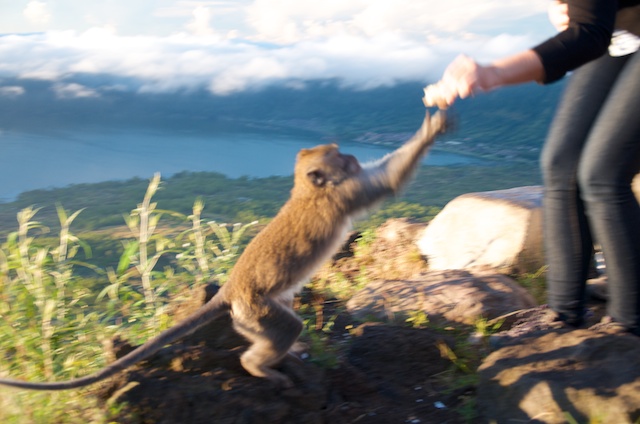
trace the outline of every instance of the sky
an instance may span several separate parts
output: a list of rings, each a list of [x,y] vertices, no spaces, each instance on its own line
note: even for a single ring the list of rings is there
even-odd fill
[[[61,98],[98,97],[108,90],[133,90],[140,93],[176,92],[205,89],[216,95],[227,95],[272,84],[304,86],[305,81],[331,79],[346,87],[365,90],[407,81],[434,82],[442,73],[447,63],[460,53],[468,54],[482,62],[532,46],[554,34],[546,16],[547,0],[241,0],[104,0],[97,2],[82,0],[0,0],[0,96],[22,96],[25,89],[19,82],[24,79],[46,80],[54,84],[56,95]],[[101,75],[101,84],[88,84],[86,76]]]

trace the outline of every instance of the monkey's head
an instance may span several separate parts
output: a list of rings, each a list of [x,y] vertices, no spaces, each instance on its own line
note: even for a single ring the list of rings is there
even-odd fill
[[[303,149],[298,153],[295,168],[295,185],[299,187],[304,186],[323,187],[339,185],[344,180],[360,173],[362,169],[357,159],[352,155],[344,154],[340,153],[336,144],[327,144],[318,146],[308,149]]]

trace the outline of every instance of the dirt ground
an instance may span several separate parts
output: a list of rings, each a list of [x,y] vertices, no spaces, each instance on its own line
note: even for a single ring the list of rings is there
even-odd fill
[[[214,423],[218,424],[341,423],[447,423],[451,424],[468,422],[460,412],[463,404],[473,396],[473,387],[450,388],[444,375],[450,373],[454,363],[441,354],[442,343],[451,344],[447,336],[431,330],[384,324],[361,324],[348,333],[344,328],[350,326],[350,317],[342,312],[335,321],[335,330],[319,349],[317,343],[303,361],[287,357],[279,368],[295,382],[295,388],[282,389],[265,380],[250,376],[240,366],[239,355],[245,348],[244,341],[229,329],[229,321],[220,320],[200,330],[181,343],[167,347],[151,358],[100,389],[99,396],[106,401],[116,401],[125,405],[113,419],[119,423]],[[132,349],[125,343],[114,343],[114,355],[119,356]],[[314,343],[308,337],[301,340]]]

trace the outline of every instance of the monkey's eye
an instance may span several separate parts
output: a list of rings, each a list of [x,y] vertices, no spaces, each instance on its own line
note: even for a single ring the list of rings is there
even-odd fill
[[[324,186],[326,180],[325,176],[323,172],[319,170],[312,170],[307,173],[307,176],[313,185],[320,187]]]

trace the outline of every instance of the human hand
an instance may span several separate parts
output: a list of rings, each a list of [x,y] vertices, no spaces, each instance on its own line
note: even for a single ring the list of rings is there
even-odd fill
[[[567,29],[569,24],[568,7],[567,3],[561,0],[554,0],[549,4],[548,11],[548,16],[550,21],[555,28],[559,31],[563,31]]]
[[[423,101],[426,107],[436,106],[441,109],[445,109],[454,103],[458,97],[463,99],[479,90],[485,91],[491,88],[490,79],[490,68],[482,66],[466,55],[460,55],[447,67],[441,80],[424,88],[424,94]]]

